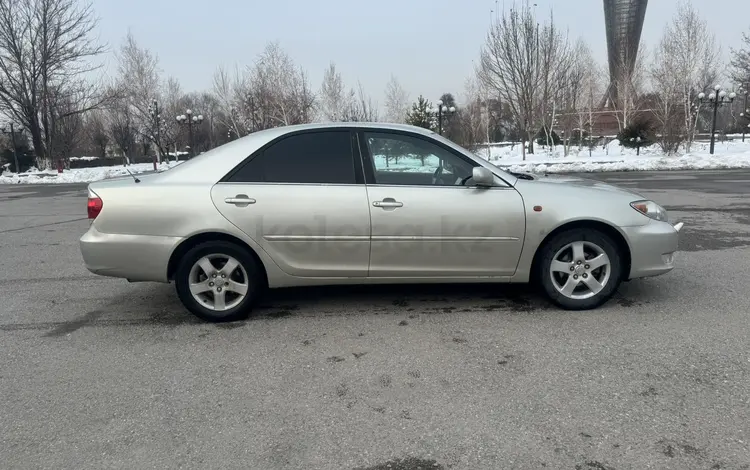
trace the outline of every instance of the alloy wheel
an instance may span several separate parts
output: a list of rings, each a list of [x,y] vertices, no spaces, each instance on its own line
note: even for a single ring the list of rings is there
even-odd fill
[[[204,256],[196,261],[191,268],[189,276],[189,289],[194,299],[201,305],[211,310],[220,312],[229,310],[240,304],[247,295],[249,279],[245,268],[233,257],[221,253]]]
[[[567,298],[578,300],[588,299],[600,293],[610,280],[611,272],[611,262],[605,251],[597,244],[587,241],[575,241],[564,246],[556,252],[550,264],[549,273],[554,288]]]

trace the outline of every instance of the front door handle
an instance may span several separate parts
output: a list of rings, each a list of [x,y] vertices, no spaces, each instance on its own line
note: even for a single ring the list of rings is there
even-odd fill
[[[374,201],[373,204],[374,207],[387,208],[394,208],[403,207],[403,203],[401,202],[396,201],[392,198],[387,198],[381,201]]]
[[[256,200],[247,196],[248,195],[240,194],[233,197],[229,197],[224,200],[226,204],[232,204],[240,207],[244,207],[250,204],[255,204]]]

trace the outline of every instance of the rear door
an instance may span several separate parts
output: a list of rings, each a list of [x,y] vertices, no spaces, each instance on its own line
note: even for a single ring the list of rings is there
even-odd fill
[[[360,158],[353,159],[353,148],[356,138],[350,130],[327,130],[305,131],[286,135],[260,151],[229,176],[226,181],[215,185],[212,190],[213,203],[227,219],[256,241],[274,259],[281,269],[291,275],[303,277],[361,277],[367,275],[369,260],[370,213]]]

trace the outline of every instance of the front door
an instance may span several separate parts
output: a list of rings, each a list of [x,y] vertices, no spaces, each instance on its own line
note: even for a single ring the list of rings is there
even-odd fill
[[[521,251],[525,232],[525,218],[523,202],[519,193],[511,187],[481,188],[473,185],[470,176],[476,163],[427,137],[394,132],[362,132],[361,136],[366,174],[373,184],[368,181],[367,191],[370,205],[372,230],[369,275],[373,277],[426,277],[505,276],[514,275]]]
[[[355,166],[352,150],[353,134],[346,130],[307,131],[289,135],[267,147],[229,177],[229,181],[216,184],[211,191],[214,204],[225,217],[262,247],[287,274],[303,277],[363,277],[367,275],[369,259],[370,214],[365,186],[361,175],[361,165]]]

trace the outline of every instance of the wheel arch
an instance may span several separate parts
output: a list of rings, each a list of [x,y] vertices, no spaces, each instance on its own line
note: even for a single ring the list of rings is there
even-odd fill
[[[180,260],[190,249],[202,243],[212,241],[223,241],[232,243],[247,251],[255,260],[261,268],[264,284],[268,287],[268,275],[267,268],[260,257],[255,250],[242,240],[232,235],[221,232],[202,232],[193,235],[187,238],[177,245],[169,258],[167,270],[167,279],[172,282]]]
[[[542,256],[541,254],[543,249],[552,238],[565,231],[576,229],[590,229],[597,230],[608,236],[615,242],[622,257],[621,267],[623,280],[628,280],[630,276],[632,257],[631,248],[622,232],[612,225],[601,220],[587,219],[582,219],[563,223],[547,234],[537,247],[532,260],[531,269],[531,280],[536,282],[538,274],[538,264],[541,260]]]

